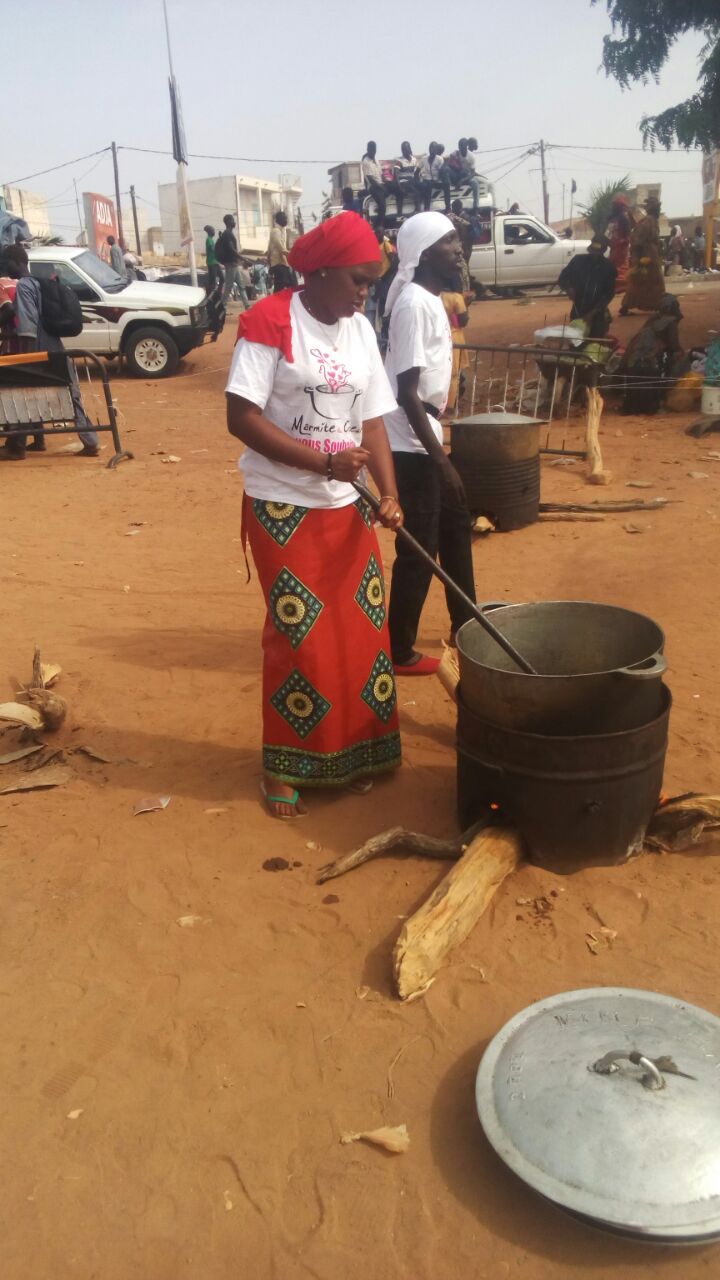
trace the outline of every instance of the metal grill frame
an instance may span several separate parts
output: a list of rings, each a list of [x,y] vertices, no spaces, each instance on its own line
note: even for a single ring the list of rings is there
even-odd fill
[[[123,449],[119,434],[116,409],[111,396],[107,371],[103,363],[95,353],[80,349],[68,349],[61,352],[39,353],[27,353],[27,359],[13,357],[0,357],[1,390],[7,425],[0,424],[0,439],[7,439],[20,432],[44,437],[65,434],[76,434],[78,430],[70,390],[70,375],[58,371],[67,368],[67,358],[91,360],[100,376],[109,421],[92,423],[92,429],[99,433],[110,432],[116,451],[105,466],[114,470],[122,460],[131,460],[135,455]],[[50,411],[50,416],[33,419],[32,399],[25,398],[28,391],[32,392],[35,400],[41,390],[47,394],[45,407]],[[8,394],[15,407],[16,415],[12,425],[7,421],[6,410]],[[56,413],[51,410],[50,396],[57,396]],[[13,371],[17,371],[20,380],[13,386]],[[18,405],[22,398],[22,410]]]
[[[562,420],[566,425],[570,420],[570,410],[580,368],[588,372],[586,386],[595,387],[604,367],[583,350],[560,349],[537,346],[476,344],[467,344],[453,349],[470,356],[470,367],[464,370],[470,388],[469,399],[467,389],[462,404],[462,417],[468,417],[480,412],[518,412],[543,420],[548,428],[545,445],[540,448],[541,453],[586,459],[586,449],[567,449],[563,438],[561,447],[550,446],[550,429]],[[549,410],[539,410],[541,391],[541,377],[548,375],[537,368],[538,383],[533,406],[527,407],[522,402],[528,377],[529,360],[554,370],[551,382]],[[559,406],[558,388],[563,378],[569,383],[564,417],[555,411]],[[489,376],[480,378],[478,366],[485,357],[489,357]],[[459,417],[457,405],[449,407],[451,418]],[[589,339],[594,343],[612,346],[611,340]],[[494,394],[497,386],[500,395]]]

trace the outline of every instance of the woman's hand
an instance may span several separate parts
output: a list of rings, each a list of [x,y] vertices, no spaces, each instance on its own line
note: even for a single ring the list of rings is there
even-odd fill
[[[404,525],[404,515],[397,499],[389,496],[385,496],[381,498],[380,507],[377,515],[377,519],[385,528],[396,531]]]
[[[356,447],[332,455],[332,476],[336,481],[351,482],[356,479],[360,472],[367,464],[370,457],[369,451],[360,447]]]

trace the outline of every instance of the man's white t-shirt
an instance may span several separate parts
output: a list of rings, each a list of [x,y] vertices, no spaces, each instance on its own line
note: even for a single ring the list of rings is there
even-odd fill
[[[398,375],[412,368],[420,368],[418,394],[421,401],[434,406],[441,414],[447,405],[452,375],[453,348],[450,325],[441,299],[416,283],[410,283],[402,291],[392,310],[389,329],[389,342],[385,366],[393,394],[397,395]],[[385,415],[385,423],[392,450],[398,452],[427,452],[411,427],[404,409],[399,408]],[[438,442],[442,443],[442,427],[437,419],[428,413],[428,421]]]
[[[362,314],[340,319],[336,325],[323,326],[311,317],[296,293],[290,303],[293,363],[287,363],[279,349],[240,339],[234,350],[226,391],[251,401],[283,432],[300,443],[327,456],[362,445],[362,423],[397,408],[371,326]],[[357,500],[357,492],[349,483],[325,480],[324,476],[272,461],[248,447],[238,463],[244,474],[245,492],[253,498],[317,508],[343,507]]]

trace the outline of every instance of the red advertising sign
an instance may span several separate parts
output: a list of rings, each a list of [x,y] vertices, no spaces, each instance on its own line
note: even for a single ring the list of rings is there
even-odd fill
[[[95,193],[83,193],[83,201],[86,227],[88,239],[88,247],[104,260],[109,262],[110,248],[107,243],[107,236],[112,235],[118,240],[118,232],[116,212],[114,201],[109,197]]]

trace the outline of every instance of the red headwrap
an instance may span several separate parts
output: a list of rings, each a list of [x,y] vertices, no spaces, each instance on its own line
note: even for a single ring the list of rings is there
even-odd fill
[[[365,263],[381,261],[380,248],[373,230],[365,220],[354,212],[344,212],[322,222],[310,232],[300,237],[293,246],[288,257],[289,265],[305,276],[309,275],[323,268],[349,267]]]
[[[346,212],[326,220],[295,242],[288,256],[289,265],[305,276],[324,268],[347,267],[381,260],[380,248],[373,230],[363,218],[352,212]],[[288,289],[258,302],[240,316],[237,336],[252,342],[278,348],[289,363],[293,363],[290,306],[293,290]]]

